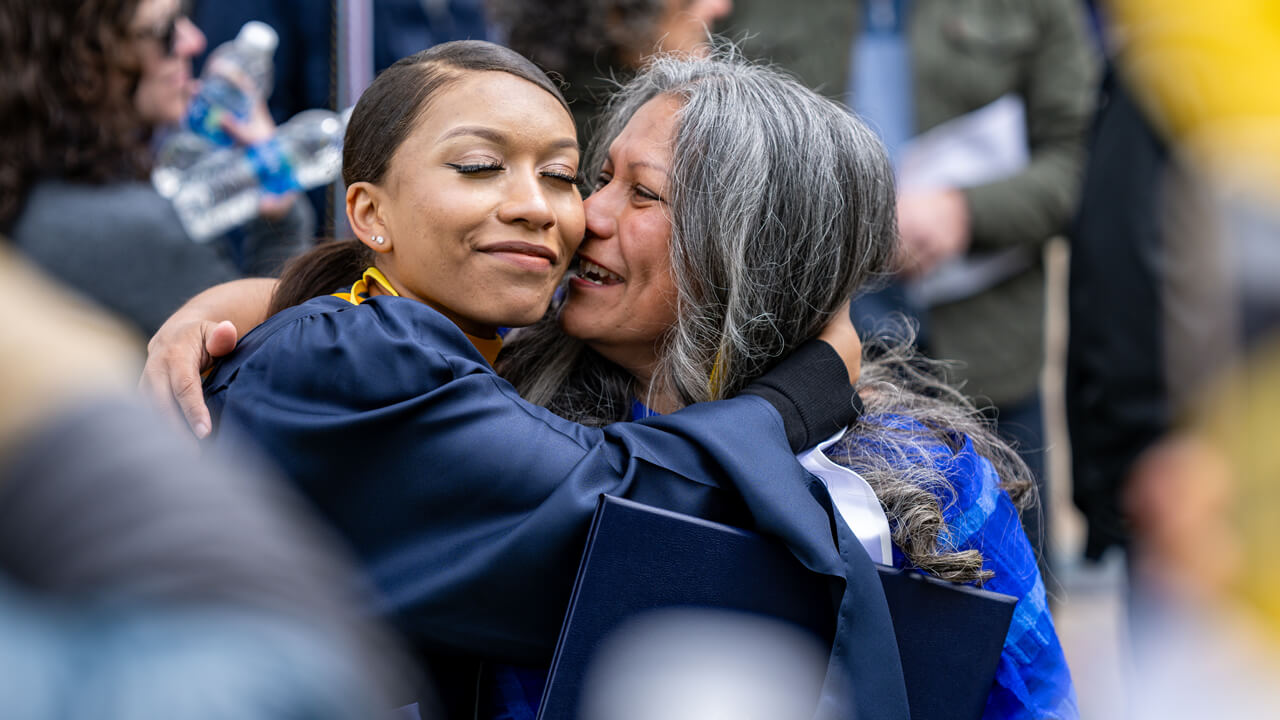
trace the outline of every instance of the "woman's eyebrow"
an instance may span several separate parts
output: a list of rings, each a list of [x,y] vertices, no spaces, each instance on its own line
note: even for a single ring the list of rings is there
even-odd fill
[[[647,168],[657,172],[665,176],[668,172],[668,168],[664,165],[642,160],[636,160],[627,164],[628,169],[634,172],[635,169],[639,167]]]
[[[452,128],[439,137],[439,141],[443,141],[457,137],[468,136],[477,137],[494,143],[501,144],[509,140],[509,136],[500,131],[486,126],[465,125]],[[577,137],[565,137],[556,139],[550,143],[550,149],[576,149],[579,145]]]
[[[466,125],[452,128],[443,134],[439,139],[441,141],[461,136],[474,136],[497,143],[502,143],[508,138],[505,134],[492,128],[481,126],[464,126]]]

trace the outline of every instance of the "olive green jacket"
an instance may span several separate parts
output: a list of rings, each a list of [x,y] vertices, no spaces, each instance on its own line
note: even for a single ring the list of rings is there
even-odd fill
[[[1096,87],[1096,53],[1086,33],[1081,0],[912,0],[907,30],[912,65],[916,132],[922,132],[1013,92],[1023,98],[1026,108],[1030,164],[1013,177],[964,190],[971,214],[972,250],[981,251],[1024,245],[1036,247],[1065,231],[1076,207],[1083,166],[1083,143],[1092,116]],[[975,296],[931,309],[932,352],[936,357],[961,361],[960,375],[969,394],[986,398],[998,405],[1024,400],[1037,388],[1043,356],[1044,276],[1038,253],[1036,264],[1025,272]],[[747,55],[771,59],[823,94],[842,100],[847,86],[853,40],[860,31],[862,13],[860,0],[738,0],[725,34],[740,40]]]

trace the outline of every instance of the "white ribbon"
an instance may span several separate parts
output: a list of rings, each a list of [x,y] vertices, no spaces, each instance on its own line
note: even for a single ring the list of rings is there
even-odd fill
[[[811,449],[796,456],[801,464],[811,473],[823,481],[837,510],[863,546],[873,561],[888,565],[892,565],[891,540],[888,522],[881,505],[870,485],[857,473],[833,462],[823,454],[823,450],[838,441],[844,434],[843,430]]]

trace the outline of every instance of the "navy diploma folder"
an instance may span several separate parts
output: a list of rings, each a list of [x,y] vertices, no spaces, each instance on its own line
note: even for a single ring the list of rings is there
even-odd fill
[[[594,652],[605,637],[632,616],[651,610],[674,607],[716,608],[757,614],[793,623],[815,635],[827,647],[831,646],[838,600],[828,579],[803,567],[780,542],[745,530],[605,495],[598,504],[538,712],[538,720],[577,720],[582,684]],[[977,720],[982,714],[1013,613],[1015,598],[884,566],[877,565],[897,637],[912,720]]]

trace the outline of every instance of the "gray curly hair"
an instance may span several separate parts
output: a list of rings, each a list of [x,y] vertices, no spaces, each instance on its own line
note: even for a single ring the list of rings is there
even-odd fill
[[[733,396],[802,343],[814,337],[853,294],[889,271],[897,245],[893,176],[884,148],[872,131],[840,105],[821,97],[778,70],[745,61],[731,45],[720,44],[708,58],[659,56],[614,96],[587,156],[588,177],[598,176],[609,147],[638,109],[654,97],[669,95],[681,99],[668,184],[672,271],[677,292],[676,322],[660,341],[659,365],[648,388],[636,387],[630,374],[559,330],[556,307],[538,324],[512,335],[496,368],[527,398],[573,420],[596,425],[628,419],[632,400],[660,388],[687,404]],[[864,364],[862,386],[875,387],[870,408],[907,414],[928,430],[905,434],[865,420],[853,426],[853,436],[876,441],[841,445],[854,448],[836,458],[861,473],[876,490],[893,526],[895,542],[915,566],[951,580],[985,580],[978,552],[956,553],[942,545],[943,513],[930,487],[948,480],[915,449],[966,434],[993,460],[1015,497],[1024,498],[1027,470],[962,396],[899,343]],[[902,447],[889,454],[859,453],[858,447]]]

